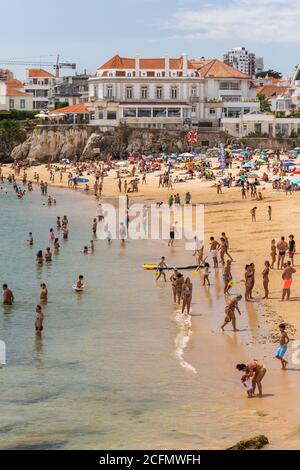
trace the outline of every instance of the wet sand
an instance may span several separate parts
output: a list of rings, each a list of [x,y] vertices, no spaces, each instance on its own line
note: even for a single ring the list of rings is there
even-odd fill
[[[235,284],[232,291],[239,293],[244,291],[242,280],[244,265],[249,262],[254,262],[256,267],[256,282],[254,290],[255,301],[247,304],[241,302],[242,317],[237,316],[238,328],[244,330],[234,334],[229,324],[224,334],[218,330],[223,319],[225,303],[222,291],[221,268],[211,288],[197,287],[192,309],[191,325],[183,325],[177,322],[178,334],[189,339],[177,338],[178,344],[186,347],[182,356],[177,346],[178,361],[183,361],[191,365],[191,369],[187,368],[186,374],[194,374],[193,367],[202,381],[206,380],[207,393],[209,393],[209,377],[215,377],[211,385],[220,387],[220,398],[228,411],[228,421],[226,425],[232,427],[232,440],[224,442],[224,446],[232,444],[237,440],[248,437],[254,420],[257,432],[264,432],[271,440],[270,448],[299,448],[300,436],[298,425],[300,414],[298,395],[300,365],[291,365],[292,342],[287,355],[289,362],[288,371],[281,371],[279,362],[273,358],[277,345],[273,342],[273,334],[278,335],[278,324],[284,320],[288,325],[288,332],[291,338],[298,339],[300,327],[300,278],[298,272],[294,275],[291,302],[280,302],[282,283],[280,271],[272,270],[270,274],[270,300],[262,300],[263,292],[261,272],[265,260],[269,260],[271,238],[279,239],[283,235],[287,238],[290,233],[294,233],[297,247],[299,241],[297,236],[300,227],[299,210],[300,193],[289,195],[273,190],[271,183],[262,184],[263,201],[241,200],[240,188],[223,188],[223,195],[217,195],[212,183],[195,180],[175,185],[173,190],[158,189],[158,179],[154,174],[147,176],[147,185],[140,185],[140,191],[133,199],[148,204],[159,200],[166,201],[169,194],[179,192],[182,197],[188,189],[192,195],[192,202],[205,204],[205,245],[207,249],[209,236],[213,235],[218,239],[222,231],[226,232],[230,242],[230,251],[235,261],[233,267]],[[264,392],[266,396],[262,399],[248,399],[239,382],[240,377],[235,368],[236,362],[245,362],[253,358],[258,359],[266,364],[268,371],[263,383]],[[191,255],[178,247],[169,249],[164,242],[158,249],[157,258],[163,253],[171,263],[191,261]],[[117,180],[110,177],[104,180],[103,197],[119,196],[117,189]],[[234,416],[234,409],[245,412],[245,426],[237,428]],[[31,172],[38,171],[42,180],[50,180],[44,167],[35,167],[28,172],[29,180]],[[256,223],[251,223],[250,210],[254,205],[258,206]],[[273,212],[272,221],[268,222],[267,209],[268,205],[272,206]],[[300,270],[299,255],[295,255],[295,268]],[[228,406],[228,396],[231,396],[232,405]],[[198,278],[192,277],[194,284],[199,283]],[[176,322],[176,306],[172,320]],[[158,260],[146,259],[151,262]]]

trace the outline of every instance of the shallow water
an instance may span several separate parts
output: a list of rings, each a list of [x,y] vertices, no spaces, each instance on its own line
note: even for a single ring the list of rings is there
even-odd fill
[[[55,207],[47,208],[37,190],[18,201],[9,187],[8,194],[0,190],[0,283],[6,282],[13,289],[16,301],[12,308],[0,305],[0,338],[7,343],[7,366],[0,371],[1,391],[0,448],[37,449],[67,448],[72,449],[130,449],[223,448],[254,433],[269,431],[280,417],[259,400],[248,402],[233,369],[236,359],[245,357],[245,344],[249,335],[249,325],[246,316],[239,322],[245,331],[238,336],[231,334],[221,335],[218,330],[224,309],[221,283],[217,276],[211,290],[199,289],[199,278],[193,278],[195,287],[193,317],[183,322],[177,307],[172,304],[169,284],[155,283],[153,273],[143,271],[141,267],[145,261],[154,262],[163,255],[161,242],[129,242],[124,248],[116,241],[109,248],[105,242],[96,241],[95,254],[85,256],[79,252],[91,237],[91,223],[95,210],[94,200],[79,193],[56,189],[52,192],[58,201]],[[49,266],[38,267],[35,263],[36,251],[47,248],[49,227],[56,228],[56,216],[69,215],[70,233],[68,242],[61,240],[61,250]],[[39,300],[39,285],[44,280],[49,288],[49,301],[45,309],[44,331],[41,339],[36,339],[34,329],[35,307]],[[79,295],[70,288],[81,272],[85,277],[85,291]],[[35,243],[32,249],[26,244],[28,231],[33,231]],[[257,322],[251,313],[250,329],[256,330]]]

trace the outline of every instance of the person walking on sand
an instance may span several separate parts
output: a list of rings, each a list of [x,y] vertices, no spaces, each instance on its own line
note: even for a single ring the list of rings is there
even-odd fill
[[[42,307],[39,305],[37,305],[36,310],[35,328],[36,334],[37,336],[41,336],[43,330],[44,312],[43,314]]]
[[[256,222],[256,214],[257,208],[256,206],[252,208],[250,212],[251,214],[251,218],[252,222]]]
[[[218,254],[218,250],[220,246],[219,242],[215,240],[213,236],[211,236],[210,239],[210,254],[213,261],[214,267],[214,268],[218,268],[218,257],[217,259]]]
[[[277,269],[283,269],[284,262],[285,258],[286,252],[288,249],[288,245],[286,241],[284,236],[282,236],[280,241],[277,244],[278,255],[277,262]]]
[[[238,330],[236,327],[236,321],[235,310],[237,310],[239,314],[240,315],[241,315],[240,308],[239,310],[238,302],[242,299],[242,295],[238,295],[231,300],[225,308],[225,316],[223,326],[222,324],[221,328],[224,332],[224,328],[228,323],[232,322],[234,332],[237,332]]]
[[[289,257],[291,261],[292,266],[294,266],[294,257],[296,250],[296,244],[294,239],[294,235],[290,234],[292,235],[289,235],[289,244],[288,242],[289,248],[288,247],[289,253]]]
[[[230,253],[229,252],[229,241],[228,237],[227,237],[225,232],[222,232],[221,235],[221,237],[225,239],[226,245],[226,250],[225,254],[228,256],[231,261],[233,261],[233,259]]]
[[[269,204],[268,209],[268,218],[270,222],[272,219],[272,208]]]
[[[14,297],[13,292],[9,289],[7,284],[3,284],[3,305],[13,305],[14,301]]]
[[[176,225],[172,224],[170,226],[170,237],[168,243],[169,248],[170,246],[172,247],[174,246],[175,234],[175,226]]]
[[[287,350],[287,346],[290,340],[285,330],[286,330],[286,325],[282,322],[279,326],[280,333],[279,342],[280,345],[276,352],[276,358],[281,361],[283,371],[284,369],[285,371],[287,363],[289,362],[284,359],[283,358]]]
[[[273,269],[276,262],[276,256],[277,258],[276,251],[276,242],[274,238],[271,242],[271,249],[270,253],[271,259],[271,264],[270,268]]]
[[[263,283],[264,291],[264,295],[263,299],[268,299],[269,293],[269,279],[270,265],[269,261],[265,261],[264,265],[264,269],[262,273]]]
[[[236,368],[240,371],[247,374],[248,376],[252,378],[253,388],[253,396],[257,385],[259,392],[259,397],[262,397],[262,385],[261,383],[267,371],[266,367],[262,364],[255,360],[251,361],[248,365],[242,364],[238,364],[237,363]]]
[[[187,309],[187,315],[189,315],[192,298],[192,294],[193,286],[189,277],[187,277],[183,284],[182,289],[182,313],[183,315],[186,307]]]
[[[231,261],[229,260],[227,260],[225,267],[224,265],[223,273],[222,277],[224,282],[224,293],[225,295],[229,294],[229,289],[230,291],[232,281],[231,266]]]
[[[293,279],[292,280],[292,276],[296,271],[294,267],[293,268],[290,261],[288,261],[285,265],[282,275],[283,283],[283,288],[281,301],[284,301],[286,296],[286,300],[289,301],[290,299],[290,291]]]
[[[210,267],[209,263],[206,262],[204,265],[204,271],[203,280],[203,284],[201,285],[205,286],[207,284],[209,287],[210,285],[209,275],[210,273]]]

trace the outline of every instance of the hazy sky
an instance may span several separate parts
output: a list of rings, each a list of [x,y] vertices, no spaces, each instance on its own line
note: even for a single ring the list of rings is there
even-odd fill
[[[49,55],[60,53],[63,58],[77,63],[80,71],[85,68],[90,72],[95,72],[96,68],[116,53],[126,56],[133,56],[137,53],[146,57],[170,55],[178,56],[185,52],[191,57],[215,57],[222,58],[224,52],[232,47],[243,46],[265,58],[265,67],[277,69],[286,74],[292,74],[295,66],[300,62],[299,46],[300,40],[300,0],[52,0],[44,2],[36,0],[15,0],[1,3],[0,59],[17,58],[44,58],[41,60],[53,60]],[[24,67],[13,68],[19,78],[24,77]]]

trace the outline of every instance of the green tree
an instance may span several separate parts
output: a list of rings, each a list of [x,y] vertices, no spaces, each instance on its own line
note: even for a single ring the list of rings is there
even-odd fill
[[[268,69],[268,70],[260,72],[256,74],[256,78],[265,78],[266,76],[280,79],[281,77],[282,79],[282,74],[279,72],[272,69]]]
[[[22,132],[20,123],[15,120],[9,119],[4,120],[0,121],[0,154],[6,156],[10,156],[13,149],[17,144],[21,142],[22,138]]]
[[[265,95],[263,94],[258,94],[257,97],[260,102],[260,111],[263,112],[270,112],[271,110],[271,106],[269,101]]]

